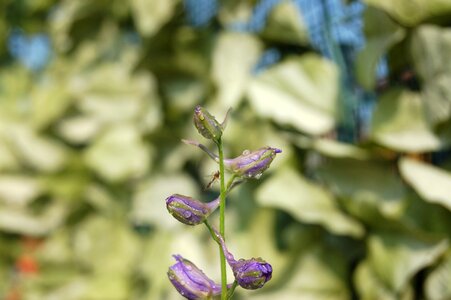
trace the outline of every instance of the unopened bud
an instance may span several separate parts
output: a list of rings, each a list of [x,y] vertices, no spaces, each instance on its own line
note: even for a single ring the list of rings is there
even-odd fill
[[[270,147],[264,147],[252,152],[248,150],[244,151],[241,155],[233,159],[228,159],[224,160],[224,164],[228,171],[233,173],[238,176],[249,178],[254,178],[258,179],[266,169],[268,169],[277,154],[283,152],[279,149]]]
[[[208,203],[205,203],[187,196],[185,196],[178,194],[173,194],[166,199],[166,205],[169,212],[172,215],[178,220],[183,223],[189,225],[197,225],[203,223],[210,214],[218,207],[219,203],[219,198],[216,199]]]
[[[223,126],[206,110],[199,105],[195,107],[193,120],[195,126],[200,134],[206,138],[212,140],[217,141],[221,138],[223,131]]]
[[[221,286],[213,281],[204,274],[195,264],[179,255],[173,255],[177,262],[170,267],[167,274],[170,281],[179,293],[187,299],[193,300],[196,299],[212,299],[210,298],[221,294]]]
[[[272,275],[272,266],[261,258],[254,258],[247,260],[241,259],[235,262],[231,265],[235,278],[240,286],[245,289],[257,289],[263,287],[264,284],[271,279]]]
[[[264,284],[272,278],[272,266],[261,258],[252,258],[247,260],[243,259],[235,260],[234,256],[229,252],[226,246],[225,242],[223,238],[217,231],[218,230],[213,229],[218,241],[221,245],[224,255],[228,263],[232,269],[235,279],[240,286],[245,289],[257,289],[263,287]]]

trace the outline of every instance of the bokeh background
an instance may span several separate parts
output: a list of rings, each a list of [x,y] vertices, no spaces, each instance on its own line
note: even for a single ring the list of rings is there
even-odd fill
[[[284,149],[263,177],[240,186],[229,196],[227,211],[227,236],[229,248],[237,258],[262,257],[274,266],[273,278],[260,292],[238,290],[235,299],[451,299],[451,152],[451,0],[372,0],[356,1],[324,0],[262,1],[214,0],[2,0],[0,8],[0,298],[10,300],[68,300],[181,299],[167,281],[166,270],[174,261],[170,255],[177,253],[193,261],[212,278],[219,281],[218,251],[204,227],[183,226],[167,213],[164,201],[170,194],[181,193],[209,201],[218,195],[218,184],[207,190],[203,189],[218,167],[197,149],[180,143],[181,138],[195,139],[213,146],[197,134],[191,122],[194,105],[202,104],[221,121],[230,106],[234,109],[224,137],[226,156],[235,157],[245,149],[254,149],[267,145]]]

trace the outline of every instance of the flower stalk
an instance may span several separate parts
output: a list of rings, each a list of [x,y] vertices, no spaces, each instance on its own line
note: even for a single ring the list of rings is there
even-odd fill
[[[204,145],[198,142],[189,140],[182,140],[185,144],[197,146],[219,165],[220,196],[213,201],[205,202],[180,194],[174,194],[165,199],[168,211],[172,216],[183,224],[192,226],[204,223],[208,229],[214,241],[218,244],[220,256],[221,278],[221,283],[217,284],[211,280],[198,268],[190,261],[179,255],[174,256],[177,262],[169,268],[168,275],[169,280],[180,294],[189,300],[204,299],[211,299],[220,295],[221,300],[232,299],[235,289],[239,286],[245,289],[259,289],[272,277],[272,266],[262,259],[258,258],[235,260],[233,256],[227,249],[225,243],[226,224],[225,220],[226,196],[233,188],[249,179],[259,179],[262,174],[270,165],[278,153],[282,153],[280,149],[269,147],[263,147],[254,151],[245,150],[240,156],[232,159],[225,159],[222,136],[229,116],[230,109],[223,122],[219,123],[209,112],[197,105],[194,111],[193,122],[200,135],[207,139],[212,140],[217,146],[218,154],[211,151]],[[219,207],[219,232],[210,225],[208,221],[209,216]],[[233,284],[227,284],[227,263],[232,270],[235,278]],[[226,185],[225,176],[226,170],[230,175]]]
[[[226,202],[225,204],[226,194],[227,190],[226,190],[224,177],[225,173],[224,168],[224,160],[222,139],[220,137],[217,144],[219,156],[219,161],[220,183],[220,205],[219,203],[220,211],[220,233],[223,238],[225,237],[225,208]],[[221,278],[221,285],[222,289],[221,300],[227,300],[227,295],[226,291],[227,281],[226,260],[223,252],[220,246],[219,248],[220,254]]]

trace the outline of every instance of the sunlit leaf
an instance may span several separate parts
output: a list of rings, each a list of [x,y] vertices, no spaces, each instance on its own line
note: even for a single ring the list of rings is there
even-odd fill
[[[313,245],[309,245],[294,264],[295,273],[289,279],[283,287],[279,291],[269,292],[262,294],[255,294],[247,293],[250,299],[266,300],[273,299],[308,299],[315,300],[350,299],[350,294],[343,279],[347,276],[347,271],[344,259],[338,252],[325,246]]]
[[[274,41],[290,44],[299,44],[303,45],[308,44],[309,38],[307,28],[304,23],[303,17],[298,8],[293,2],[284,1],[275,6],[268,17],[265,28],[262,34],[264,37]]]
[[[368,243],[368,263],[380,280],[397,294],[407,287],[409,280],[421,269],[432,264],[445,252],[448,247],[448,242],[445,240],[439,241],[416,238],[409,235],[394,232],[390,233],[380,233],[370,236]]]
[[[433,203],[437,203],[445,207],[449,210],[451,210],[451,173],[434,166],[415,160],[407,158],[404,158],[399,161],[399,166],[401,173],[404,178],[424,200]]]
[[[354,274],[354,280],[358,293],[359,299],[366,300],[376,300],[380,299],[395,300],[408,300],[413,298],[413,290],[410,286],[400,293],[400,296],[396,293],[388,289],[380,279],[376,275],[373,270],[369,265],[367,261],[363,261],[358,265],[356,270]]]
[[[397,24],[383,12],[370,7],[365,12],[364,16],[365,24],[365,33],[367,40],[367,42],[363,49],[359,54],[356,60],[356,75],[359,82],[363,87],[369,90],[373,89],[375,87],[376,79],[376,68],[379,61],[388,51],[393,45],[403,39],[406,31]]]
[[[449,83],[451,79],[451,54],[451,30],[429,25],[425,25],[418,28],[413,35],[412,44],[412,52],[414,65],[423,83],[422,98],[428,120],[435,124],[449,120],[451,113],[451,86]]]
[[[261,43],[254,36],[245,33],[229,32],[225,32],[219,35],[213,54],[212,78],[218,88],[217,99],[223,108],[236,107],[241,99],[249,81],[252,69],[258,60],[261,49]]]
[[[5,232],[18,233],[33,236],[41,236],[47,234],[62,224],[67,214],[67,208],[60,204],[55,204],[49,206],[45,211],[38,215],[33,214],[25,209],[0,207],[0,229]]]
[[[307,54],[298,58],[294,57],[272,67],[262,73],[253,80],[248,89],[248,94],[250,102],[259,115],[273,120],[282,125],[290,125],[303,132],[314,135],[322,134],[332,129],[335,121],[336,102],[338,87],[338,75],[336,67],[327,60],[314,54]]]
[[[299,174],[289,169],[284,169],[276,174],[259,187],[257,194],[257,201],[262,205],[281,209],[290,214],[298,220],[302,222],[317,224],[321,224],[330,231],[337,234],[350,235],[356,237],[361,237],[364,232],[363,227],[355,220],[341,212],[334,200],[333,196],[318,185],[304,178]]]
[[[31,117],[33,126],[38,129],[44,128],[62,116],[62,115],[69,106],[73,99],[68,95],[63,83],[51,78],[45,78],[43,84],[36,86],[32,91],[30,96],[33,102],[33,108]]]
[[[372,122],[371,134],[374,140],[385,146],[398,151],[413,152],[420,152],[436,150],[441,147],[441,141],[432,131],[425,117],[420,94],[406,90],[394,89],[386,93],[380,98],[375,110]]]
[[[195,198],[198,194],[198,187],[192,179],[186,175],[182,174],[172,174],[168,175],[162,175],[150,178],[143,181],[136,190],[136,192],[133,196],[133,201],[132,216],[136,223],[152,224],[158,227],[169,228],[176,226],[179,222],[170,215],[166,208],[165,199],[171,195],[177,193]]]
[[[338,196],[350,199],[346,203],[347,210],[357,217],[373,224],[379,222],[378,217],[378,212],[384,216],[395,219],[400,217],[404,206],[403,201],[405,197],[405,189],[401,181],[389,164],[380,162],[362,161],[351,159],[335,159],[329,158],[321,165],[319,176]]]
[[[120,274],[124,275],[130,271],[138,253],[137,240],[128,226],[122,221],[117,221],[99,216],[92,216],[78,226],[74,238],[73,247],[74,255],[78,262],[97,273],[108,274]]]
[[[335,140],[322,138],[320,138],[313,140],[311,147],[323,155],[330,157],[343,158],[348,158],[359,159],[364,160],[370,158],[370,152],[354,145],[345,143],[339,142]]]
[[[42,187],[39,183],[37,179],[31,177],[21,176],[12,176],[4,175],[0,177],[0,198],[3,202],[8,203],[14,206],[23,206],[31,201],[42,192]]]
[[[17,124],[11,124],[10,128],[8,132],[10,142],[14,148],[18,156],[22,159],[24,163],[40,171],[47,172],[54,172],[60,170],[66,163],[68,156],[67,149],[58,141],[49,137],[38,134],[28,127]]]
[[[447,256],[436,266],[428,276],[425,283],[425,294],[428,299],[446,299],[451,298],[451,287],[449,283],[451,282],[451,253],[448,252]]]
[[[384,10],[395,19],[399,22],[407,26],[413,26],[430,18],[438,16],[444,16],[451,12],[451,3],[447,0],[430,0],[426,1],[418,0],[399,0],[395,1],[387,0],[364,0],[368,5],[377,7]]]
[[[85,159],[88,165],[100,175],[107,180],[112,181],[118,181],[141,176],[150,168],[151,160],[151,148],[143,142],[136,127],[124,124],[123,126],[113,127],[92,144],[86,153]]]
[[[144,36],[150,36],[156,33],[172,16],[174,12],[175,7],[178,2],[177,0],[169,0],[165,1],[153,0],[131,0],[133,14],[135,22],[140,33]]]

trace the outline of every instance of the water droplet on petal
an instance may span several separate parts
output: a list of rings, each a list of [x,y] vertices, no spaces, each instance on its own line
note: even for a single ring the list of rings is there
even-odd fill
[[[247,149],[243,151],[242,154],[242,155],[246,155],[250,154],[250,150]]]
[[[183,214],[186,218],[190,218],[192,215],[193,214],[189,211],[185,211]]]

